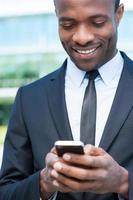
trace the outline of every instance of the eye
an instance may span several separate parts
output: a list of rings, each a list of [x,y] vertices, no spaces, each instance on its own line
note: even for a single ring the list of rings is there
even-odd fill
[[[95,25],[97,27],[103,27],[105,25],[106,21],[104,20],[95,20],[97,21],[93,21],[93,25]]]
[[[72,29],[74,27],[74,23],[70,22],[60,22],[59,24],[63,29],[68,30]]]

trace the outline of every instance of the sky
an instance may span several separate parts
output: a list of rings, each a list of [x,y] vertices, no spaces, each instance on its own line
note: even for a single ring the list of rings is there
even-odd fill
[[[0,0],[0,16],[9,15],[13,15],[14,13],[18,15],[20,14],[20,15],[24,13],[33,13],[49,12],[54,12],[53,0]],[[132,9],[133,11],[133,5],[132,0],[121,0],[122,3],[124,3],[126,11],[128,9]]]

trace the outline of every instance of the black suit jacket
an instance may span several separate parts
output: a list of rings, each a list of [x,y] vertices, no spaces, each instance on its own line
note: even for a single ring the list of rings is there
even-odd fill
[[[20,88],[17,94],[10,120],[4,148],[4,153],[1,171],[0,188],[0,200],[40,200],[39,189],[39,177],[40,171],[45,165],[45,156],[53,146],[56,140],[69,140],[73,139],[70,126],[68,119],[65,101],[64,86],[64,81],[66,66],[66,60],[61,68],[47,76],[27,86]],[[117,162],[129,171],[130,179],[130,200],[133,199],[133,63],[123,52],[122,54],[124,61],[124,67],[112,107],[106,124],[100,144],[100,146],[108,152]],[[69,200],[113,200],[118,199],[118,195],[109,193],[101,195],[89,193],[66,193],[68,194],[58,193],[57,199]]]

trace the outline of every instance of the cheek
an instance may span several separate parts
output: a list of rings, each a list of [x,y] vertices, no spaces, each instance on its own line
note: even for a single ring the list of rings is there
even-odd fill
[[[65,43],[69,44],[72,40],[72,33],[69,31],[70,32],[66,31],[65,31],[61,29],[59,29],[59,34],[60,40],[64,43]]]
[[[100,30],[99,37],[105,42],[111,41],[109,40],[113,38],[116,37],[117,33],[117,31],[116,27],[111,26],[113,25],[109,25],[105,28]]]

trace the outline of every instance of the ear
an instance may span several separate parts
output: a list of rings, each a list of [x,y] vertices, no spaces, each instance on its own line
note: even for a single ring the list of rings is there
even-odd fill
[[[116,11],[116,22],[118,26],[123,16],[124,10],[124,5],[122,4],[120,4]]]

